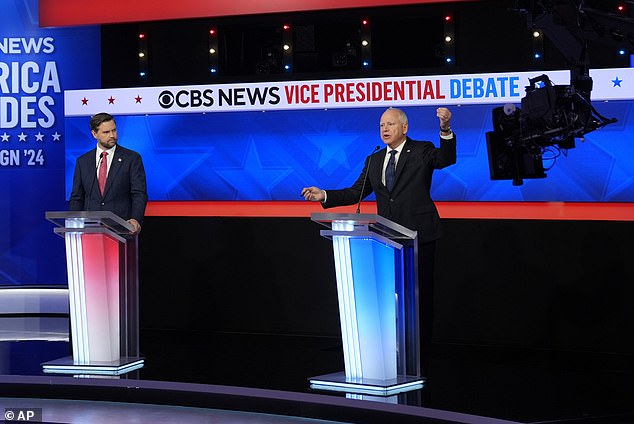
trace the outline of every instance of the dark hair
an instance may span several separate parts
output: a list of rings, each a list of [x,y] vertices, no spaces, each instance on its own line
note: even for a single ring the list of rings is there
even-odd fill
[[[111,121],[115,120],[113,116],[107,113],[98,113],[91,117],[90,123],[90,127],[91,131],[97,132],[99,126],[104,122]]]

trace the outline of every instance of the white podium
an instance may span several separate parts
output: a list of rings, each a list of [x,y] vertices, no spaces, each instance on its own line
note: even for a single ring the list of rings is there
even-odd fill
[[[63,358],[42,364],[44,373],[121,375],[144,366],[144,359],[139,356],[138,323],[138,253],[137,236],[132,234],[132,226],[114,213],[105,211],[66,211],[62,212],[46,212],[46,219],[56,224],[54,232],[64,237],[66,248],[72,348],[72,357]]]

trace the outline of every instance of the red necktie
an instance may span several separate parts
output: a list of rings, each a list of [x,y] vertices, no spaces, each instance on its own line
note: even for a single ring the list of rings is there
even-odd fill
[[[101,161],[98,173],[99,188],[102,196],[103,196],[106,183],[107,175],[107,157],[108,153],[104,151],[101,154]]]

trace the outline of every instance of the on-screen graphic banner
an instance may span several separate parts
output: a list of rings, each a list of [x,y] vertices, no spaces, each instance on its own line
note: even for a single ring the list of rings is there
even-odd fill
[[[542,74],[537,72],[326,80],[89,90],[72,90],[65,93],[67,148],[67,163],[71,163],[93,142],[88,130],[88,116],[103,111],[117,115],[120,143],[141,152],[147,170],[150,201],[297,201],[302,187],[313,185],[325,188],[339,188],[352,184],[359,175],[366,157],[380,142],[378,122],[386,107],[395,106],[404,109],[409,117],[410,137],[439,143],[435,108],[447,105],[453,112],[452,126],[458,137],[458,163],[435,174],[432,194],[437,201],[555,201],[578,202],[634,202],[634,163],[630,159],[633,152],[632,91],[627,88],[634,79],[633,68],[592,70],[594,88],[592,94],[594,105],[604,116],[617,118],[618,122],[586,135],[585,140],[546,165],[551,167],[545,180],[525,180],[524,186],[516,187],[509,181],[490,181],[485,133],[493,128],[491,114],[494,107],[507,103],[519,104],[529,80]],[[546,73],[554,84],[569,85],[569,71],[554,71]],[[67,169],[67,197],[73,169]]]

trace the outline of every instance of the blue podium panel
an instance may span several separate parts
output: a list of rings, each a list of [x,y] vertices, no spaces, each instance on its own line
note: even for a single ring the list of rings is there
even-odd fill
[[[349,238],[352,272],[352,284],[357,313],[357,335],[361,361],[360,374],[353,377],[379,379],[389,379],[396,378],[397,372],[396,302],[395,289],[395,247],[387,245],[372,238]]]
[[[416,290],[416,233],[376,215],[326,214],[313,214],[313,220],[329,224],[331,231],[321,230],[321,235],[332,239],[344,357],[345,374],[337,373],[311,378],[311,387],[320,389],[343,390],[359,393],[373,393],[382,395],[421,388],[423,380],[420,376],[420,358],[418,346],[418,307],[415,294]]]

